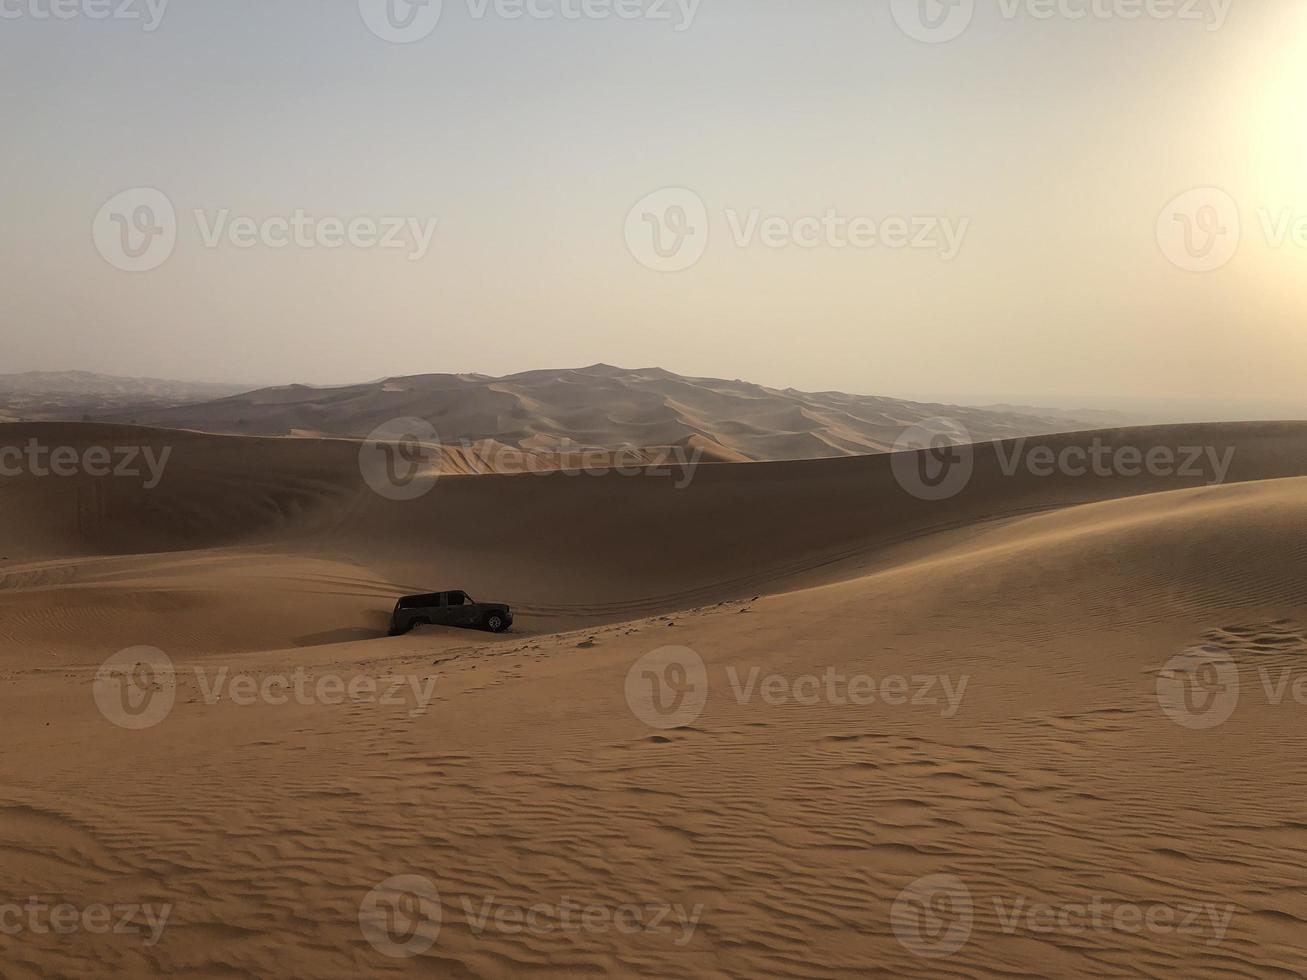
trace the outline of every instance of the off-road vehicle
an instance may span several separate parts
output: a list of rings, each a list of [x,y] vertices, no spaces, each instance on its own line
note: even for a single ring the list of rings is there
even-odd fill
[[[463,591],[449,591],[409,596],[399,599],[394,608],[389,630],[391,636],[403,635],[417,626],[432,625],[479,629],[497,633],[507,629],[514,623],[510,606],[502,603],[478,603]]]

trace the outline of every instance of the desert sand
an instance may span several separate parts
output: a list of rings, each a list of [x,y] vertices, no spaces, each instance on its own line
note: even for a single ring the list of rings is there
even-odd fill
[[[0,446],[145,446],[171,457],[157,487],[122,478],[10,476],[0,481],[0,705],[6,740],[0,794],[0,902],[170,908],[160,933],[24,930],[0,934],[5,976],[558,976],[1298,976],[1307,972],[1305,707],[1292,694],[1307,646],[1307,423],[1178,426],[1049,436],[1041,445],[1235,449],[1221,486],[1206,472],[1152,476],[1004,473],[1012,444],[978,446],[970,483],[947,502],[905,493],[888,456],[701,465],[686,484],[673,474],[478,474],[453,465],[420,500],[386,500],[360,479],[357,441],[259,438],[100,425],[21,423],[0,426]],[[516,626],[504,636],[432,628],[387,639],[386,618],[397,595],[445,587],[513,603]],[[1187,727],[1160,696],[1177,656],[1198,647],[1222,653],[1238,674],[1240,701],[1220,725]],[[171,708],[156,725],[124,729],[98,701],[108,657],[147,646],[167,653],[176,673],[154,683]],[[397,698],[245,698],[227,678],[273,683],[300,670],[305,678],[404,682]],[[652,715],[631,686],[697,656],[705,667],[682,716]],[[431,892],[370,904],[373,889],[396,876],[417,876]],[[376,909],[392,927],[378,942]]]

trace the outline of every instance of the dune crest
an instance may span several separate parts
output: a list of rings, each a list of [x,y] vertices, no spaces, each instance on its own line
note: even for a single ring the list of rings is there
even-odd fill
[[[560,447],[650,450],[694,444],[720,460],[766,460],[826,458],[890,450],[906,427],[919,423],[934,431],[941,416],[966,429],[977,440],[1102,427],[1112,413],[969,408],[832,392],[813,393],[773,388],[738,380],[683,377],[662,369],[624,369],[601,364],[578,369],[532,371],[501,378],[472,375],[428,374],[329,388],[289,385],[178,407],[142,407],[93,416],[98,420],[224,433],[275,435],[309,433],[360,438],[395,418],[418,418],[429,424],[443,443],[467,446],[494,442],[514,448],[554,452]]]

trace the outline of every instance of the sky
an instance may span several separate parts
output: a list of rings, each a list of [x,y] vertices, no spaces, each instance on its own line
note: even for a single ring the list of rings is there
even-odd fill
[[[70,370],[255,384],[333,384],[422,372],[504,373],[603,362],[787,386],[956,402],[1171,409],[1209,416],[1307,416],[1307,8],[1297,0],[430,0],[424,7],[401,0],[0,0],[4,221],[0,228],[0,371]]]

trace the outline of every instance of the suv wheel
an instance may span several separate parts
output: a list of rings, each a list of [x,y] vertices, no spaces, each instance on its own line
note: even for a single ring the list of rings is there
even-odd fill
[[[502,632],[505,627],[505,621],[503,615],[498,613],[490,613],[485,620],[485,628],[489,631],[495,633]]]

